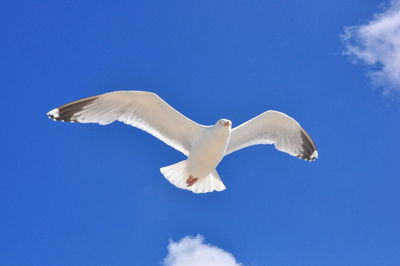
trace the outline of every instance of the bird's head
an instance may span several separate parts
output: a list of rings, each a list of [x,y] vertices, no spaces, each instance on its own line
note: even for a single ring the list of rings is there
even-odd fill
[[[230,120],[226,119],[221,119],[217,121],[215,125],[215,126],[222,127],[226,127],[231,128],[232,124],[232,122]]]

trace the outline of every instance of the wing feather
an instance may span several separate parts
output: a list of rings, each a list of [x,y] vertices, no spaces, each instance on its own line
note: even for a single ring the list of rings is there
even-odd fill
[[[143,130],[158,138],[169,145],[186,155],[190,152],[192,143],[195,141],[203,129],[203,126],[191,120],[180,113],[154,93],[141,91],[116,91],[96,96],[86,98],[63,105],[48,112],[48,116],[54,120],[84,123],[98,123],[101,125],[106,125],[115,121],[119,121]]]
[[[283,113],[276,111],[270,110],[244,123],[233,129],[231,135],[225,155],[246,147],[259,144],[273,144],[280,151],[284,152],[302,159],[312,161],[318,158],[318,153],[315,145],[311,138],[307,133],[294,119]]]

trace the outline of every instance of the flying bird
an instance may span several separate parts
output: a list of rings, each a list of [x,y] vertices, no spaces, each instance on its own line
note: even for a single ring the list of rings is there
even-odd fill
[[[56,108],[47,113],[48,117],[54,120],[83,123],[97,123],[101,125],[106,125],[115,121],[119,121],[137,128],[144,130],[187,156],[187,159],[159,169],[168,181],[179,188],[189,190],[195,193],[202,193],[225,190],[225,186],[217,172],[216,168],[224,156],[246,147],[258,144],[274,144],[275,148],[278,150],[308,161],[313,161],[319,156],[315,144],[307,133],[294,119],[283,113],[277,111],[269,110],[234,128],[231,121],[226,119],[221,119],[211,126],[200,125],[178,112],[155,93],[143,91],[116,91],[75,101]]]

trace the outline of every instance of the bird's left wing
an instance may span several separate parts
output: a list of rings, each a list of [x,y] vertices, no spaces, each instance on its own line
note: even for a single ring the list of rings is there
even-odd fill
[[[253,145],[260,144],[274,144],[277,150],[284,152],[302,159],[312,161],[318,158],[318,153],[315,145],[311,138],[303,128],[292,118],[280,112],[270,110],[244,123],[233,129],[231,135],[225,155],[229,154],[240,149]]]
[[[141,129],[151,134],[186,155],[188,155],[190,151],[192,143],[195,141],[202,130],[203,126],[191,120],[180,113],[154,93],[142,91],[116,91],[83,99],[66,104],[52,110],[48,114],[49,117],[58,121],[66,121],[84,123],[98,123],[102,125],[110,124],[115,121],[119,121]]]

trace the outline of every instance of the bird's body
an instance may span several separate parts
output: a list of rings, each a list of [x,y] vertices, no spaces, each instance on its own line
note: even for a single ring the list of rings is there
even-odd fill
[[[195,141],[191,151],[190,151],[187,162],[188,166],[187,165],[189,174],[195,177],[200,178],[204,177],[210,174],[216,167],[221,161],[224,156],[227,147],[231,132],[231,126],[224,126],[218,123],[211,127],[205,128],[204,131],[199,138]]]
[[[274,144],[277,149],[305,160],[312,161],[318,158],[318,153],[314,144],[310,137],[302,127],[292,118],[280,112],[270,110],[232,129],[232,124],[229,120],[221,119],[212,126],[201,125],[184,116],[169,105],[154,93],[141,91],[117,91],[83,99],[63,105],[48,112],[48,116],[54,120],[84,123],[97,123],[105,125],[117,120],[146,131],[187,156],[186,160],[161,168],[161,172],[167,180],[177,187],[199,193],[224,190],[225,188],[215,168],[226,155],[243,148],[258,144]]]

